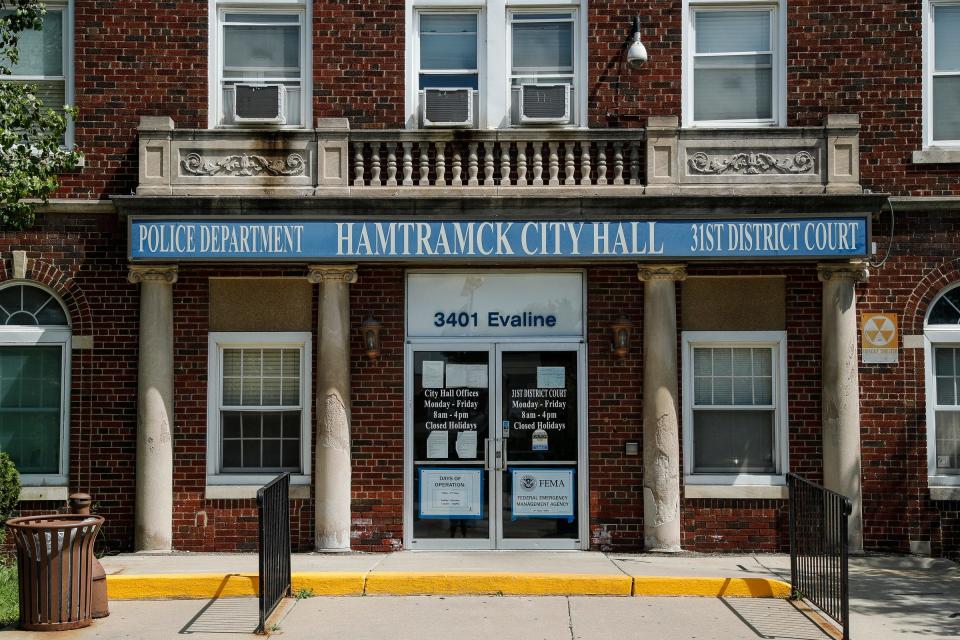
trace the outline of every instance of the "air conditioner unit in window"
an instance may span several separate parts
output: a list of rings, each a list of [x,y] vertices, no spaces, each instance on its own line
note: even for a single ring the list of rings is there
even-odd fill
[[[286,92],[284,85],[276,84],[255,85],[251,84],[236,84],[232,86],[234,91],[233,112],[233,122],[244,124],[286,124],[285,112]]]
[[[440,88],[432,88],[421,91],[421,103],[423,122],[424,127],[474,127],[474,90],[467,88],[446,89]]]
[[[556,123],[567,123],[570,119],[570,84],[523,84],[520,88],[520,123],[525,124]]]

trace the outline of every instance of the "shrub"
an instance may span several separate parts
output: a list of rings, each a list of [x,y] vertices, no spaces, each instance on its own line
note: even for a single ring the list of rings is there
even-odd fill
[[[0,523],[4,522],[13,514],[17,507],[21,488],[20,476],[11,458],[6,452],[0,451]],[[0,526],[0,545],[5,538],[6,528]]]

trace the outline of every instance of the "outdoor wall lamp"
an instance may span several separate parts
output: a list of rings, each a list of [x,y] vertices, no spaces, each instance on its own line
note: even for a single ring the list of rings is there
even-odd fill
[[[612,340],[611,349],[617,359],[623,359],[628,355],[630,348],[630,342],[633,324],[626,316],[620,316],[620,318],[611,325]]]
[[[633,22],[632,40],[626,54],[626,62],[631,69],[639,69],[648,61],[648,55],[645,46],[641,43],[640,28],[640,17],[636,16]]]
[[[375,361],[379,357],[381,349],[380,340],[380,336],[381,324],[371,315],[361,324],[361,330],[365,351],[367,356],[371,361]]]

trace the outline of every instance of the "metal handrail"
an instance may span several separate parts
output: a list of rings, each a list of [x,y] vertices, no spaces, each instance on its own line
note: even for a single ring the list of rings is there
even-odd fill
[[[266,633],[266,621],[284,597],[291,595],[291,557],[289,496],[290,474],[285,472],[258,490],[257,495],[259,539],[259,572],[258,576],[259,590],[259,624],[256,633]]]
[[[852,510],[852,503],[849,498],[811,482],[795,474],[788,474],[790,524],[791,597],[807,600],[841,625],[844,640],[850,639],[849,594],[849,559],[848,520]]]

